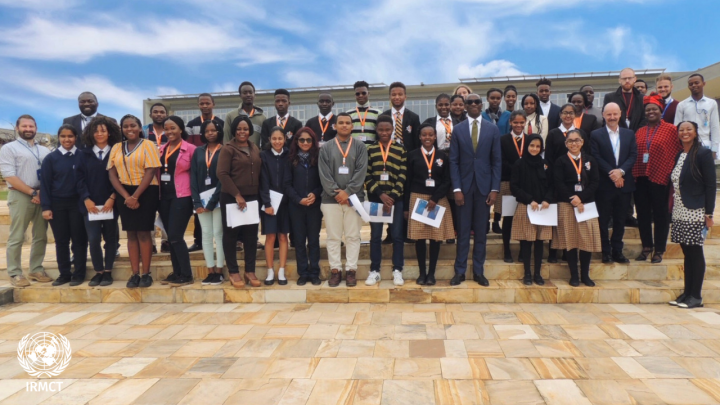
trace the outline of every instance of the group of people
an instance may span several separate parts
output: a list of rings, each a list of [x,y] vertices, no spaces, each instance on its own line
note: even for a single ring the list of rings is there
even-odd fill
[[[19,139],[0,148],[0,169],[9,186],[8,204],[11,216],[11,232],[7,247],[8,271],[14,286],[30,285],[21,270],[20,255],[25,229],[33,222],[29,279],[41,282],[54,281],[43,271],[47,220],[54,231],[60,277],[52,283],[78,285],[85,279],[88,244],[95,273],[89,285],[109,286],[118,244],[118,216],[122,220],[133,274],[126,287],[149,287],[157,212],[174,271],[160,282],[176,287],[194,283],[188,252],[202,248],[209,273],[201,284],[222,284],[225,265],[233,287],[287,284],[286,265],[289,241],[296,249],[298,284],[320,284],[320,231],[324,218],[330,267],[329,286],[355,286],[362,221],[351,201],[376,203],[392,220],[383,241],[383,223],[371,223],[371,269],[365,285],[379,283],[383,243],[392,244],[393,284],[403,285],[404,243],[414,243],[419,267],[418,285],[434,285],[441,242],[458,243],[451,286],[465,282],[471,235],[474,239],[472,258],[473,280],[483,286],[490,285],[484,274],[487,232],[502,233],[505,262],[513,262],[509,241],[519,241],[524,284],[544,284],[541,272],[545,241],[549,242],[548,262],[557,262],[559,249],[571,272],[570,285],[595,286],[590,276],[591,253],[602,252],[602,262],[629,263],[622,250],[625,220],[634,200],[643,248],[636,260],[661,263],[671,222],[673,242],[681,244],[685,257],[685,292],[670,304],[691,308],[702,305],[701,291],[705,268],[702,246],[708,228],[712,227],[716,185],[714,160],[720,140],[717,103],[703,95],[704,78],[694,73],[687,81],[692,96],[682,102],[672,99],[672,78],[662,75],[656,79],[657,92],[644,97],[637,88],[635,73],[629,68],[621,71],[617,92],[606,94],[602,110],[595,107],[593,86],[583,86],[561,106],[550,103],[551,81],[544,78],[537,82],[537,93],[524,94],[517,109],[518,91],[512,86],[487,90],[486,103],[465,84],[436,98],[437,115],[421,123],[418,115],[406,108],[406,86],[398,81],[389,86],[390,109],[381,112],[370,104],[370,86],[362,80],[354,84],[356,108],[335,115],[333,95],[323,92],[318,99],[319,114],[304,124],[289,114],[290,92],[281,88],[274,93],[276,116],[268,118],[254,103],[255,87],[247,81],[238,86],[242,104],[222,119],[213,115],[214,97],[206,93],[197,97],[201,115],[186,124],[159,102],[151,107],[152,122],[143,128],[140,118],[128,114],[118,122],[97,112],[97,97],[87,92],[79,96],[80,115],[68,118],[58,132],[59,147],[52,152],[34,142],[36,127],[33,117],[23,114],[16,122]],[[261,224],[229,226],[229,208],[244,210],[258,205]],[[430,213],[439,205],[447,210],[438,227],[410,218],[418,204]],[[557,205],[557,226],[533,225],[528,213],[549,208]],[[259,228],[265,238],[267,277],[262,283],[255,275]],[[193,213],[196,219],[195,245],[188,247],[183,236]],[[514,212],[502,212],[502,196],[514,196],[518,206]],[[236,254],[239,242],[244,247],[244,271],[241,278]],[[577,220],[592,203],[599,215]],[[274,247],[279,247],[279,266],[274,268]],[[341,255],[343,242],[346,250],[344,269]]]

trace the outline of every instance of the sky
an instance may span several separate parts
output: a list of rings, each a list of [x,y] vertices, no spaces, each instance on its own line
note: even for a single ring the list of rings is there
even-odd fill
[[[99,97],[99,112],[117,118],[127,113],[141,115],[143,99],[160,95],[236,91],[240,81],[251,80],[258,89],[351,84],[358,80],[389,83],[400,80],[407,84],[456,82],[459,78],[620,70],[627,66],[635,68],[665,68],[669,71],[692,71],[720,61],[720,44],[715,35],[720,9],[716,0],[621,0],[466,0],[462,1],[398,0],[336,1],[157,0],[95,1],[73,0],[0,0],[0,128],[10,128],[20,114],[29,113],[37,119],[39,132],[55,133],[65,117],[78,114],[77,97],[82,91],[92,91]]]

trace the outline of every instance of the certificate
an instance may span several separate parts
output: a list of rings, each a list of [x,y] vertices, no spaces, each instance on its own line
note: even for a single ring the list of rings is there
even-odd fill
[[[527,214],[531,223],[531,224],[541,226],[557,226],[557,204],[550,204],[547,209],[538,209],[537,211],[533,211],[531,206],[527,204]]]
[[[575,215],[577,222],[584,222],[591,219],[600,217],[599,216],[595,202],[584,204],[584,213],[579,213],[577,208],[574,208]]]
[[[411,215],[411,219],[434,227],[439,229],[444,214],[446,210],[445,207],[438,205],[431,211],[427,210],[428,201],[426,200],[417,199]]]
[[[358,214],[364,222],[370,222],[370,217],[365,210],[362,203],[359,199],[355,193],[349,197],[349,201],[350,205]]]
[[[393,204],[389,213],[385,213],[383,209],[384,204],[375,202],[364,202],[363,205],[364,210],[366,211],[370,219],[369,222],[374,223],[392,223],[395,207]]]
[[[271,205],[273,209],[274,213],[276,216],[283,198],[283,194],[277,192],[272,190],[270,190],[269,194],[270,192]],[[260,209],[264,212],[266,207],[263,205]]]
[[[517,201],[515,197],[511,195],[510,196],[502,196],[502,217],[510,216],[514,216],[517,206]]]
[[[248,201],[246,209],[243,211],[239,209],[237,203],[226,204],[226,210],[228,226],[234,228],[239,226],[257,224],[260,222],[259,213],[259,206],[257,201]]]
[[[114,219],[113,213],[113,209],[108,212],[103,212],[99,210],[97,214],[89,213],[88,211],[88,217],[89,221],[95,221],[110,220]]]

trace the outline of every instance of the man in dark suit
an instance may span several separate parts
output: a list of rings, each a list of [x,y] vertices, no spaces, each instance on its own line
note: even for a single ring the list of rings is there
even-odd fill
[[[610,103],[605,105],[603,112],[606,126],[591,132],[592,153],[599,166],[600,181],[596,196],[596,202],[599,214],[600,230],[602,245],[603,263],[609,263],[613,261],[624,264],[630,262],[623,254],[624,218],[631,201],[631,196],[635,189],[635,184],[632,172],[637,156],[637,145],[633,131],[620,127],[621,109],[616,103]],[[611,216],[613,221],[613,228],[612,241],[608,236],[608,223]]]
[[[337,132],[335,126],[337,117],[331,112],[335,104],[332,95],[329,93],[320,93],[317,104],[319,111],[318,116],[309,118],[305,125],[313,130],[318,138],[321,147],[326,142],[330,141],[336,136]]]
[[[470,231],[474,228],[473,271],[473,279],[483,286],[488,286],[489,282],[484,275],[484,264],[486,256],[486,228],[488,224],[490,206],[494,205],[500,187],[502,163],[501,159],[500,132],[494,124],[481,118],[482,104],[480,96],[476,94],[470,94],[464,99],[468,118],[454,127],[452,132],[450,152],[450,174],[459,218],[457,231],[458,235],[457,253],[455,263],[455,275],[449,284],[458,285],[465,280],[470,241]]]
[[[78,96],[78,105],[80,110],[80,114],[65,118],[62,123],[74,126],[80,136],[87,125],[91,122],[93,118],[105,116],[97,112],[98,106],[99,104],[96,97],[93,93],[85,91]],[[81,148],[84,143],[82,142],[77,142],[77,147]],[[110,119],[114,121],[111,117]]]
[[[392,108],[385,111],[380,115],[391,116],[395,124],[395,128],[393,134],[393,141],[402,145],[409,152],[420,147],[419,134],[420,121],[418,115],[405,107],[406,95],[406,86],[400,82],[393,82],[390,86],[390,100]]]
[[[542,77],[536,84],[538,97],[540,101],[540,105],[538,109],[538,114],[543,115],[547,117],[549,129],[559,128],[560,124],[560,107],[550,101],[551,89],[551,80]]]
[[[290,93],[285,89],[277,89],[274,94],[274,104],[276,111],[276,117],[269,118],[263,122],[261,129],[260,142],[262,150],[268,150],[271,148],[270,139],[272,128],[277,126],[283,128],[286,138],[286,146],[289,147],[293,136],[304,126],[297,118],[290,116],[289,110],[290,104]]]
[[[641,127],[647,124],[644,113],[643,97],[639,90],[633,86],[637,80],[634,70],[630,68],[626,68],[621,71],[619,80],[620,86],[614,93],[607,93],[604,98],[603,105],[606,105],[612,102],[617,104],[621,111],[621,116],[619,124],[622,128],[628,128],[635,132]]]

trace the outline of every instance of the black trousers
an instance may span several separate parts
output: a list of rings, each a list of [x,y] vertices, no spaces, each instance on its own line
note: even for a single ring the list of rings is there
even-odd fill
[[[619,189],[614,189],[610,190],[599,190],[596,195],[596,204],[598,209],[600,226],[600,233],[602,244],[602,254],[621,254],[623,247],[623,241],[626,213],[630,203],[631,193],[624,193]],[[613,230],[612,239],[609,238],[608,223],[612,217],[612,228]]]
[[[225,254],[226,263],[229,273],[239,273],[239,269],[237,261],[236,241],[241,240],[244,246],[244,260],[246,273],[255,273],[257,249],[258,233],[259,224],[247,225],[231,228],[227,226],[227,217],[226,204],[231,204],[235,203],[235,198],[227,193],[221,193],[220,199],[222,212],[223,224],[223,247]],[[258,195],[246,195],[242,197],[248,202],[253,201],[258,201]]]
[[[56,258],[58,265],[59,271],[62,276],[71,276],[75,279],[84,280],[86,271],[86,266],[88,246],[87,235],[83,216],[79,209],[77,199],[54,199],[52,203],[51,210],[53,214],[53,219],[49,221],[54,235],[56,248]],[[72,244],[73,262],[71,262],[70,253],[70,244],[72,240]],[[74,266],[74,272],[71,270]]]
[[[198,245],[198,246],[202,247],[202,231],[200,222],[197,214],[194,214],[194,230],[193,234],[194,240],[194,244]]]
[[[697,245],[687,245],[681,244],[681,247],[684,254],[684,270],[685,292],[686,295],[690,295],[697,299],[701,299],[701,293],[706,266],[704,255],[703,246]]]
[[[101,221],[91,221],[85,216],[85,228],[87,233],[90,253],[93,267],[96,272],[101,272],[105,270],[112,270],[115,261],[117,248],[117,241],[116,237],[118,230],[117,218]],[[101,245],[103,238],[105,242],[104,255]]]
[[[192,277],[188,247],[184,239],[184,235],[193,210],[192,197],[188,197],[165,199],[161,199],[160,204],[160,216],[168,236],[168,240],[170,247],[171,260],[174,272],[185,277]]]
[[[511,229],[512,231],[513,216],[502,216],[502,226],[501,231],[502,229],[503,251],[505,257],[510,257],[511,255],[510,249]],[[523,249],[523,245],[521,243],[521,250]]]
[[[665,252],[668,238],[670,217],[668,205],[669,190],[669,186],[657,184],[650,181],[647,177],[643,176],[636,179],[636,189],[634,196],[640,235],[643,248],[655,248],[655,252]]]
[[[320,264],[319,264],[321,252],[320,245],[320,234],[322,222],[322,213],[319,204],[310,207],[297,205],[291,202],[288,205],[293,232],[295,248],[298,276],[303,277],[311,278],[320,276]]]

